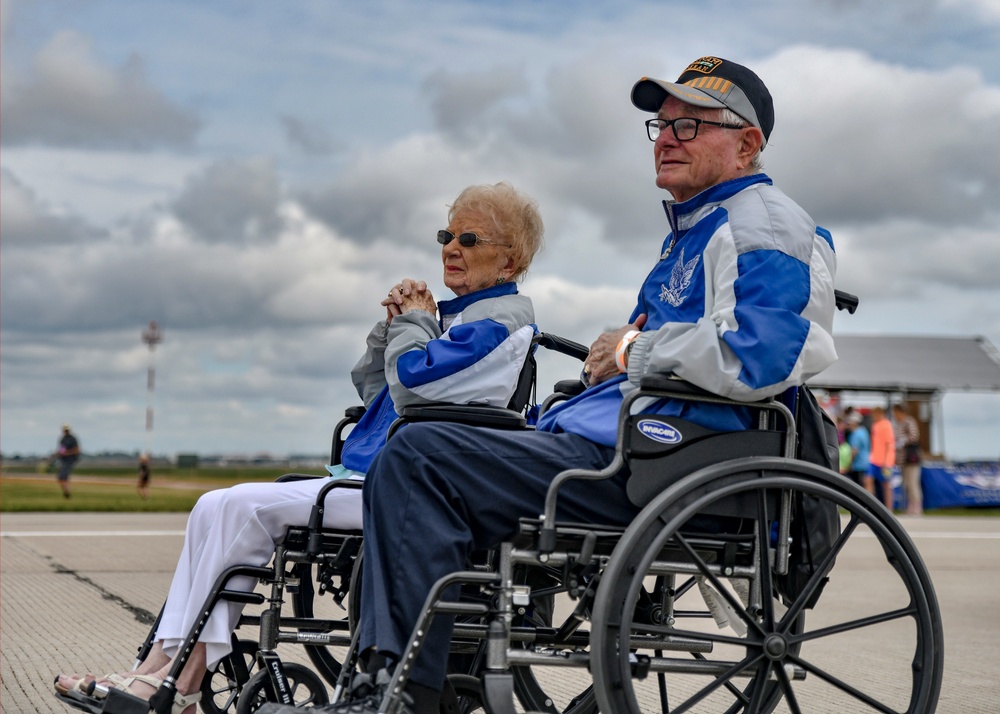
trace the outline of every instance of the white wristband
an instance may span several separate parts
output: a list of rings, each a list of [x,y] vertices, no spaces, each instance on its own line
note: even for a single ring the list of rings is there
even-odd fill
[[[632,341],[638,337],[641,333],[637,330],[629,330],[622,338],[618,344],[615,354],[615,360],[618,370],[622,373],[627,373],[627,364],[626,360],[628,348]]]

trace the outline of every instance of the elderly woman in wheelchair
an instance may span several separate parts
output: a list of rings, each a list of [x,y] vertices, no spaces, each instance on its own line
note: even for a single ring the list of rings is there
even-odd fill
[[[405,279],[393,286],[381,303],[387,314],[368,334],[366,351],[351,375],[367,410],[342,447],[342,461],[330,468],[335,477],[360,480],[385,442],[388,429],[403,407],[431,402],[470,403],[507,406],[537,334],[531,301],[518,293],[516,282],[524,275],[542,242],[543,224],[534,201],[505,183],[467,187],[450,206],[448,227],[437,232],[444,272],[443,283],[458,297],[437,303],[423,281]],[[53,686],[68,704],[99,712],[102,696],[114,687],[145,700],[159,688],[170,671],[179,646],[202,615],[201,609],[218,577],[232,565],[266,565],[289,525],[306,524],[325,478],[266,484],[244,484],[204,494],[190,514],[182,553],[150,649],[131,671],[101,677],[59,674]],[[230,652],[232,635],[244,603],[232,600],[213,609],[175,684],[172,712],[192,714],[204,673]],[[322,525],[329,528],[358,529],[362,523],[360,490],[340,487],[328,495]],[[228,582],[227,589],[252,591],[257,579],[243,575]]]

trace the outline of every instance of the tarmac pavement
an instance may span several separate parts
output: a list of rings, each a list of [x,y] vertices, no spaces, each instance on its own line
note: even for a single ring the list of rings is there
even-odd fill
[[[57,514],[3,513],[0,518],[0,709],[8,714],[36,712],[62,714],[71,710],[52,695],[52,679],[57,671],[106,673],[126,669],[164,599],[181,546],[187,514]],[[946,650],[944,683],[937,711],[943,714],[983,714],[1000,711],[997,678],[1000,649],[1000,518],[928,516],[901,520],[914,539],[933,577],[942,615]],[[861,588],[866,587],[866,564],[841,558],[834,573]],[[281,644],[283,659],[308,663],[298,647]],[[859,657],[865,653],[847,652],[844,656]]]

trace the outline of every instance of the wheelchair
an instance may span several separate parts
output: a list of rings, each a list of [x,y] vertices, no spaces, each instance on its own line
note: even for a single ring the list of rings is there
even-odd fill
[[[669,377],[649,377],[623,401],[615,460],[602,471],[569,470],[552,480],[541,517],[522,519],[517,534],[498,548],[495,570],[473,569],[444,576],[431,590],[379,710],[388,714],[404,711],[401,694],[432,617],[457,616],[452,644],[478,642],[481,649],[477,706],[492,714],[513,714],[527,670],[540,687],[541,705],[524,709],[565,713],[714,712],[933,712],[942,686],[944,642],[940,614],[931,578],[911,538],[879,501],[834,470],[828,424],[806,390],[749,405],[713,395]],[[642,511],[626,528],[556,520],[559,491],[573,480],[607,478],[628,469],[627,497]],[[756,428],[741,432],[713,432],[683,420],[638,412],[637,401],[666,398],[747,407],[756,414]],[[530,616],[541,598],[554,592],[569,598],[550,625]],[[837,577],[833,567],[846,561],[862,564],[865,583]],[[478,602],[444,600],[444,591],[455,584],[481,592]],[[838,307],[852,311],[857,300],[838,292]]]
[[[190,629],[163,685],[148,703],[117,690],[97,690],[98,698],[76,694],[56,695],[70,705],[93,714],[139,714],[170,712],[178,678],[214,607],[224,601],[264,607],[259,612],[241,615],[232,639],[232,652],[202,679],[199,709],[206,714],[249,714],[268,701],[305,706],[320,706],[330,701],[329,686],[337,697],[346,685],[357,660],[343,668],[342,661],[357,650],[351,635],[358,611],[358,597],[350,597],[353,583],[360,584],[361,531],[330,530],[322,526],[326,497],[335,488],[361,488],[361,482],[332,478],[319,492],[307,524],[290,526],[267,566],[237,565],[219,575],[202,608],[203,617]],[[434,404],[407,407],[389,435],[409,421],[453,421],[496,428],[524,429],[537,402],[536,379],[537,367],[532,349],[522,369],[513,395],[507,408],[472,405]],[[349,407],[334,429],[329,463],[340,463],[347,430],[364,415],[364,407]],[[586,347],[551,334],[538,333],[534,345],[582,359],[587,353]],[[276,649],[279,644],[301,645],[316,671],[296,662],[283,662]],[[229,590],[226,584],[239,575],[257,579],[267,593]],[[138,650],[136,664],[145,659],[153,645],[159,621],[159,616]],[[285,474],[278,482],[318,477],[305,474]],[[257,638],[240,638],[241,629],[258,628]],[[455,679],[458,690],[477,686],[469,679]],[[292,615],[286,611],[290,600]],[[466,645],[465,654],[473,654]]]

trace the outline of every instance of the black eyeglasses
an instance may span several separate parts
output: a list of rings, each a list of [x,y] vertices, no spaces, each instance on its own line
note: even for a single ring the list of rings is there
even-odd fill
[[[655,141],[666,128],[670,126],[676,139],[683,142],[695,139],[698,133],[699,126],[703,124],[728,129],[742,129],[746,126],[711,121],[687,117],[682,117],[671,120],[657,118],[646,121],[647,135],[651,141]]]
[[[510,244],[506,244],[480,237],[476,233],[470,232],[464,232],[457,236],[447,230],[439,230],[437,234],[437,240],[441,245],[446,245],[457,238],[459,244],[463,247],[473,247],[480,243],[494,245],[499,245],[504,247],[511,248]]]

